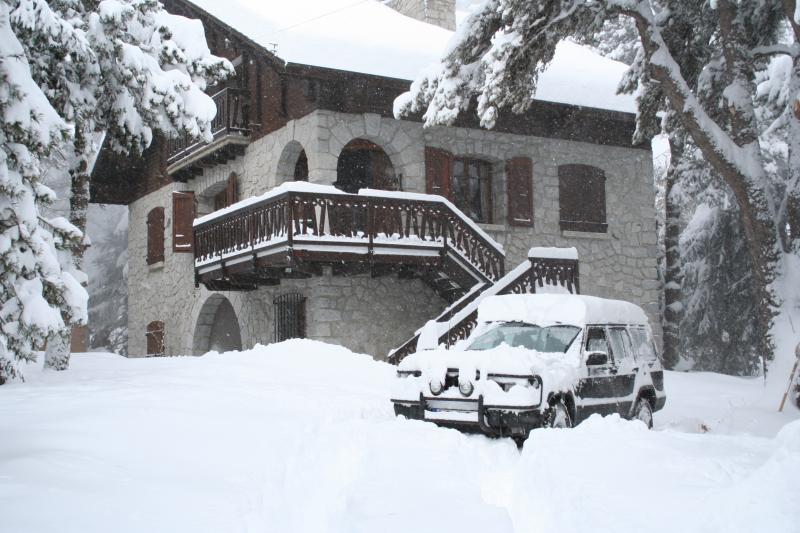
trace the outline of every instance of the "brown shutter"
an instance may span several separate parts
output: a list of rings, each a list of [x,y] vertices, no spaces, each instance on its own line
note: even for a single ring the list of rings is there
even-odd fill
[[[236,174],[233,173],[229,176],[226,191],[226,206],[230,206],[238,201],[237,178]]]
[[[449,198],[450,190],[449,181],[452,174],[452,163],[453,157],[451,153],[440,149],[429,147],[425,147],[426,181],[426,190],[428,194],[436,194]]]
[[[164,261],[164,207],[157,207],[148,212],[147,223],[147,264],[149,265]]]
[[[173,192],[173,231],[172,235],[173,247],[173,252],[180,253],[185,253],[192,252],[193,246],[193,223],[195,215],[195,210],[194,193],[190,191],[184,192]]]
[[[146,335],[147,355],[158,356],[164,355],[165,351],[164,340],[164,323],[161,321],[154,321],[147,324]]]
[[[508,224],[516,226],[533,226],[533,191],[532,160],[526,157],[517,157],[508,161],[506,167],[508,203]]]
[[[605,178],[604,172],[599,168],[581,164],[561,165],[558,170],[559,180],[560,226],[562,230],[567,230],[591,232],[607,232],[606,215]]]

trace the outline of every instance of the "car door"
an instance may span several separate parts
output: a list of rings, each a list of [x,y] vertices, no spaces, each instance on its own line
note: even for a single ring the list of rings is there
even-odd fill
[[[627,416],[635,399],[634,394],[634,387],[638,370],[630,337],[625,327],[612,327],[607,328],[608,340],[613,354],[614,378],[614,385],[617,408],[617,412],[623,416]]]
[[[584,356],[583,363],[586,367],[586,376],[580,379],[576,392],[577,398],[576,406],[578,422],[596,413],[603,415],[611,414],[618,411],[617,398],[616,370],[613,363],[612,347],[608,343],[606,328],[602,326],[587,326],[584,342]],[[588,354],[602,352],[607,354],[606,364],[586,365]]]

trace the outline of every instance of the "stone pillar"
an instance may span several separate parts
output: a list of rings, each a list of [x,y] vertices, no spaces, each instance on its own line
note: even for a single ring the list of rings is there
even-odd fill
[[[436,25],[449,30],[455,30],[456,25],[455,16],[455,0],[392,0],[386,5],[405,15],[430,24]]]

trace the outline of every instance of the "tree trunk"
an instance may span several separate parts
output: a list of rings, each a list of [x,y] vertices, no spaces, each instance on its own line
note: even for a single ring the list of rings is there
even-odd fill
[[[671,161],[666,177],[665,192],[665,231],[664,235],[665,255],[664,317],[663,340],[663,363],[668,368],[674,368],[679,360],[680,332],[680,324],[682,316],[682,269],[679,242],[681,232],[680,223],[680,205],[676,193],[675,187],[680,176],[680,172],[678,166],[683,156],[684,145],[681,133],[670,137]]]
[[[683,127],[707,161],[732,190],[738,204],[753,272],[754,292],[757,311],[757,335],[760,340],[759,351],[764,360],[772,359],[774,346],[770,334],[776,303],[771,287],[777,269],[777,236],[775,222],[768,204],[763,175],[758,175],[758,169],[764,170],[757,141],[751,138],[756,129],[753,124],[755,118],[750,109],[738,107],[730,110],[737,115],[731,124],[736,130],[726,138],[721,137],[718,123],[706,113],[680,73],[680,69],[667,45],[649,19],[637,11],[625,11],[627,15],[635,20],[650,67],[649,71],[652,78],[660,83],[671,107],[677,111]],[[750,160],[750,164],[744,169],[731,159],[727,151],[737,151],[739,160]],[[733,9],[729,2],[721,2],[717,8]],[[659,54],[657,61],[652,60],[658,50]]]

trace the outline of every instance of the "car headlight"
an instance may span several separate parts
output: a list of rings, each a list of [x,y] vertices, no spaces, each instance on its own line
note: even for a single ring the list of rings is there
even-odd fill
[[[459,390],[463,396],[470,396],[474,390],[473,382],[469,381],[459,381]]]
[[[434,379],[430,381],[429,386],[430,390],[433,395],[438,395],[442,392],[443,388],[443,384],[440,380],[436,379]]]

